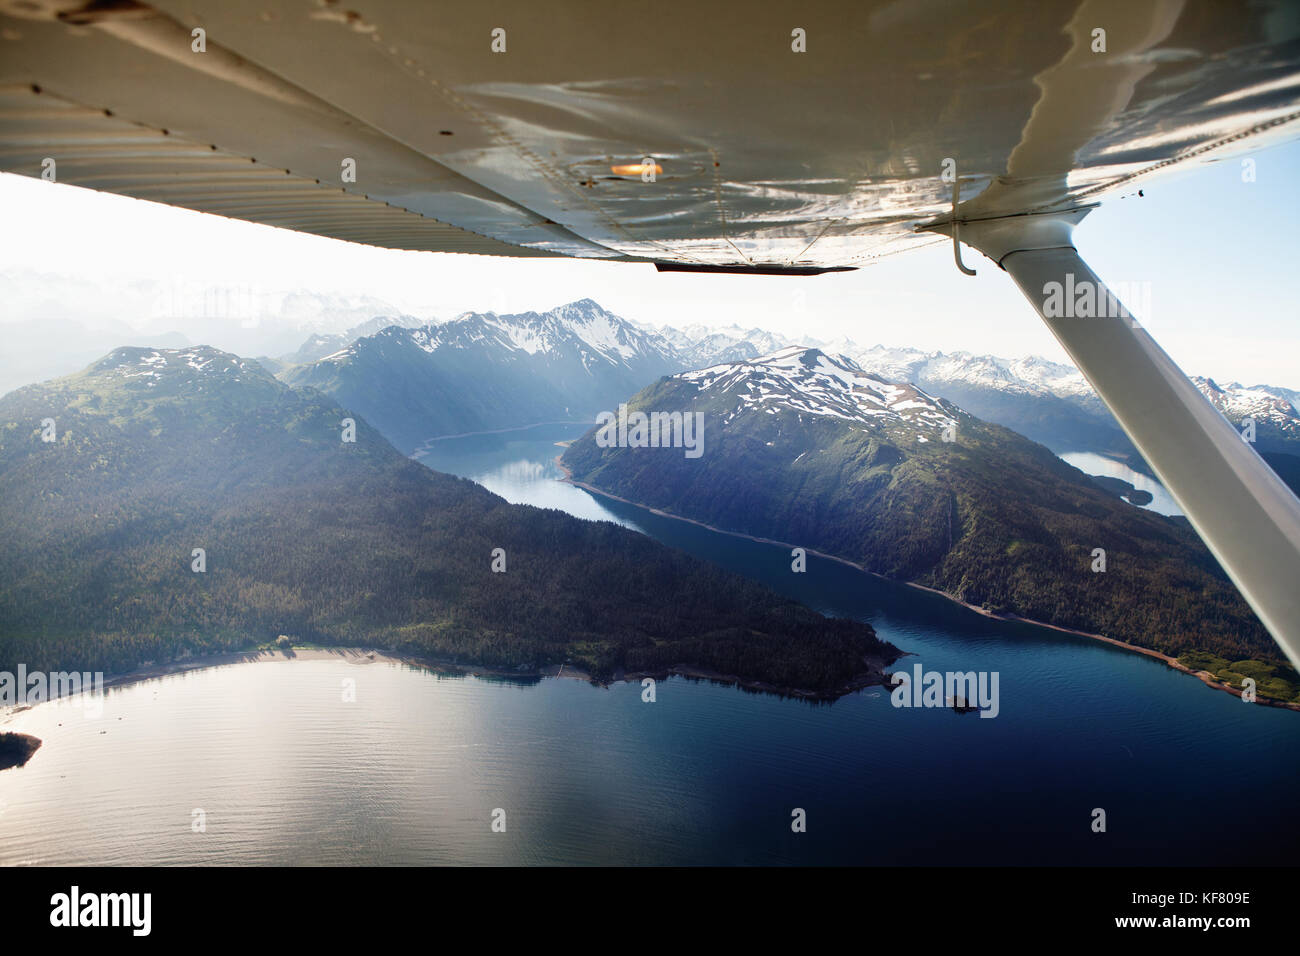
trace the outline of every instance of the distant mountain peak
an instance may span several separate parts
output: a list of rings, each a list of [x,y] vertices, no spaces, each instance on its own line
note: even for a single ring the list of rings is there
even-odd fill
[[[554,312],[574,311],[607,313],[607,310],[593,299],[589,297],[586,297],[561,305],[552,310]]]
[[[845,355],[828,355],[817,347],[789,346],[749,361],[726,363],[695,371],[684,372],[673,377],[694,386],[701,393],[723,393],[736,399],[735,414],[752,411],[777,415],[782,412],[845,419],[875,426],[899,425],[938,431],[956,423],[959,411],[909,383],[893,383],[868,372]]]
[[[1278,429],[1280,436],[1290,441],[1300,440],[1300,412],[1286,390],[1267,386],[1247,387],[1236,381],[1221,385],[1211,378],[1196,376],[1191,380],[1217,409],[1234,424],[1239,425],[1245,418],[1252,418],[1259,424],[1266,423]]]
[[[414,328],[388,327],[317,359],[280,372],[283,382],[320,388],[366,417],[400,447],[410,450],[433,436],[592,417],[649,382],[681,369],[684,363],[671,344],[655,333],[644,331],[586,297],[543,312],[466,312],[447,322]]]

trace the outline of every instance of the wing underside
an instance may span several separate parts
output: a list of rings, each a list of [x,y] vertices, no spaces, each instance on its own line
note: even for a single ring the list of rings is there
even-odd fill
[[[1296,15],[1286,4],[1085,1],[1079,4],[828,3],[795,13],[782,3],[662,4],[621,10],[576,3],[432,6],[383,0],[340,5],[310,0],[156,0],[152,3],[0,0],[0,169],[37,177],[53,159],[58,181],[347,240],[401,249],[662,262],[674,268],[810,272],[858,265],[942,239],[917,230],[952,212],[952,174],[970,214],[999,215],[1084,204],[1157,173],[1227,156],[1289,134],[1300,109]],[[639,172],[648,156],[656,172],[651,183]]]

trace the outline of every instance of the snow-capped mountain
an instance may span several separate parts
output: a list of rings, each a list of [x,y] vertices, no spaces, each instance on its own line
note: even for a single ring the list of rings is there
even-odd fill
[[[1030,394],[1052,394],[1096,401],[1095,394],[1080,372],[1072,366],[1055,363],[1039,357],[1010,359],[961,351],[949,353],[877,345],[867,348],[844,336],[828,341],[805,337],[796,342],[778,334],[735,326],[720,329],[696,325],[678,329],[666,326],[660,332],[685,359],[711,359],[706,364],[752,360],[792,345],[816,348],[828,355],[844,355],[866,372],[890,382],[905,382],[931,389],[950,384],[962,384]]]
[[[1276,431],[1281,440],[1300,442],[1300,415],[1289,390],[1265,386],[1248,387],[1235,382],[1221,386],[1212,379],[1196,376],[1192,380],[1203,394],[1232,422],[1240,426],[1247,419],[1254,419],[1257,429],[1267,426]]]
[[[726,362],[748,361],[797,343],[777,334],[754,328],[746,330],[736,325],[721,328],[694,325],[679,329],[671,326],[665,326],[657,332],[676,350],[685,368],[700,368]]]
[[[682,328],[665,327],[660,333],[675,347],[688,367],[700,368],[720,363],[751,361],[791,344],[817,348],[826,356],[841,356],[883,382],[910,384],[933,396],[946,398],[977,417],[1009,427],[1059,452],[1088,450],[1134,458],[1137,467],[1144,467],[1126,436],[1076,368],[1035,357],[1012,359],[961,352],[946,353],[905,347],[861,346],[846,336],[827,342],[805,337],[797,344],[776,334],[734,326],[728,329],[689,326]]]
[[[140,334],[124,323],[116,323],[103,328],[94,328],[76,319],[54,317],[40,320],[8,321],[0,325],[0,395],[22,386],[73,373],[118,347],[126,344],[171,349],[191,345],[187,337],[176,332],[157,335]],[[51,343],[59,343],[58,349],[51,348]]]
[[[928,353],[912,348],[889,348],[879,345],[865,349],[844,336],[833,345],[827,343],[825,349],[833,348],[840,353],[850,357],[863,368],[890,381],[902,381],[913,382],[918,379],[920,371],[930,360],[944,356],[939,352]]]
[[[877,426],[886,424],[913,427],[918,441],[933,440],[944,428],[956,424],[960,411],[936,399],[912,384],[894,384],[868,372],[844,355],[830,356],[817,349],[791,346],[751,361],[728,363],[678,374],[675,379],[692,384],[703,398],[711,392],[724,393],[737,402],[725,420],[754,409],[772,415],[788,410],[799,416],[828,417]]]
[[[56,380],[65,383],[93,383],[92,390],[109,389],[135,407],[165,409],[152,415],[165,435],[175,415],[193,405],[203,405],[204,413],[231,418],[251,408],[259,408],[264,414],[284,388],[256,361],[204,345],[176,349],[126,346],[117,348],[73,375]],[[48,382],[15,390],[14,396],[45,388]],[[69,424],[61,421],[59,427],[61,432]]]
[[[1071,366],[1054,363],[1038,357],[1005,359],[989,355],[975,355],[965,352],[936,355],[919,370],[919,377],[925,381],[951,383],[961,382],[973,385],[985,385],[1006,390],[1036,393],[1045,391],[1064,397],[1095,398],[1095,394],[1081,373]]]
[[[1137,452],[1077,368],[1036,357],[1012,359],[966,352],[928,352],[907,348],[878,347],[850,350],[849,354],[865,369],[890,380],[911,382],[933,394],[949,399],[976,416],[1010,428],[1059,452],[1089,450],[1132,458]]]
[[[948,399],[975,416],[1010,428],[1059,452],[1091,451],[1126,459],[1138,470],[1148,470],[1136,450],[1082,374],[1075,367],[1033,356],[1013,359],[961,351],[947,353],[905,347],[861,346],[845,336],[827,343],[806,337],[800,344],[819,348],[827,356],[844,355],[866,373],[888,382],[913,384],[929,394]],[[1300,392],[1274,386],[1219,385],[1207,378],[1193,378],[1200,390],[1237,426],[1248,416],[1256,419],[1257,447],[1262,451],[1300,452]],[[779,346],[795,344],[777,335],[733,327],[722,330],[698,326],[666,327],[661,331],[689,364],[695,366],[752,360],[765,353],[755,342]]]
[[[1300,410],[1300,390],[1291,389],[1279,386],[1271,386],[1257,385],[1252,387],[1253,389],[1268,391],[1289,401],[1298,410]]]
[[[891,382],[844,356],[793,346],[749,361],[731,362],[662,378],[626,400],[628,426],[612,442],[608,427],[594,428],[570,445],[561,459],[575,480],[630,501],[722,529],[835,555],[878,573],[940,589],[996,613],[1009,613],[1175,651],[1195,641],[1249,634],[1253,647],[1267,647],[1267,637],[1190,527],[1122,500],[1117,487],[1088,477],[1041,445],[981,419],[913,384]],[[1109,555],[1124,553],[1124,576],[1088,574],[1092,541],[1107,541]]]
[[[161,385],[177,382],[200,391],[206,383],[220,380],[239,382],[246,376],[265,376],[264,372],[256,362],[207,346],[196,346],[180,349],[159,349],[143,347],[120,347],[86,369],[87,374],[116,373],[121,380],[151,389]]]
[[[890,409],[886,388],[912,387],[900,402],[945,399],[976,417],[1010,428],[1058,452],[1091,451],[1127,459],[1133,468],[1146,469],[1131,443],[1080,373],[1071,366],[1035,357],[1008,359],[992,355],[859,345],[847,337],[824,343],[810,338],[796,343],[779,334],[741,326],[652,326],[623,319],[588,298],[547,311],[507,314],[468,312],[440,324],[422,324],[407,316],[378,316],[341,334],[316,334],[284,361],[297,366],[278,372],[285,382],[318,386],[369,418],[399,446],[411,450],[430,437],[561,420],[582,420],[606,409],[662,376],[693,369],[699,383],[723,379],[759,396],[763,376],[769,393],[781,377],[798,371],[817,398],[846,416],[866,415],[865,395],[875,395]],[[1208,379],[1196,379],[1198,385],[1234,423],[1254,413],[1260,451],[1300,448],[1300,416],[1286,389],[1218,385]],[[809,367],[797,356],[812,348],[820,357]],[[836,391],[851,380],[847,394]]]
[[[289,384],[317,386],[365,417],[398,446],[408,451],[434,436],[516,427],[542,422],[588,420],[655,379],[685,367],[673,347],[660,336],[643,331],[588,298],[547,311],[516,314],[466,313],[444,323],[413,328],[389,326],[309,363],[280,372],[280,377]]]
[[[984,416],[978,407],[989,403],[970,394],[978,390],[1037,398],[1055,397],[1070,402],[1086,413],[1110,425],[1112,417],[1086,379],[1075,367],[1034,356],[1012,359],[961,352],[944,353],[878,346],[855,350],[850,342],[844,350],[864,369],[891,381],[907,381],[954,400],[978,415],[997,421],[998,415]],[[1235,425],[1252,416],[1260,426],[1268,422],[1283,440],[1300,440],[1300,416],[1296,404],[1297,392],[1274,386],[1219,385],[1211,379],[1195,375],[1191,381]]]
[[[285,366],[310,363],[345,348],[360,339],[391,326],[406,328],[419,328],[427,323],[413,316],[399,314],[376,316],[341,333],[312,335],[295,352],[281,357],[278,361]]]
[[[936,390],[949,385],[962,385],[1039,395],[1052,394],[1062,397],[1074,397],[1086,402],[1100,402],[1082,374],[1072,366],[1052,362],[1036,356],[1010,359],[961,351],[948,353],[938,351],[929,353],[907,348],[888,348],[878,345],[868,349],[854,348],[849,342],[844,351],[864,368],[891,380],[912,382]]]
[[[548,354],[553,356],[572,353],[589,369],[610,364],[633,368],[646,363],[674,366],[680,361],[674,349],[660,337],[640,329],[588,298],[563,305],[544,313],[531,312],[509,315],[467,312],[442,325],[425,327],[417,337],[428,352],[446,347],[461,348],[486,342],[531,355]]]

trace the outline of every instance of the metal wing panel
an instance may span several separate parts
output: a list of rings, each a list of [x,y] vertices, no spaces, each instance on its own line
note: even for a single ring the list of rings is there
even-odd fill
[[[518,256],[556,255],[622,258],[473,182],[213,42],[204,53],[192,53],[190,32],[173,20],[146,8],[143,15],[114,20],[112,12],[90,25],[0,16],[0,87],[5,99],[0,121],[0,170],[40,176],[44,157],[55,159],[57,180],[328,236],[395,248]],[[356,183],[344,182],[342,160],[356,161]],[[230,201],[232,192],[245,194],[243,203]]]
[[[1291,135],[1300,109],[1300,25],[1294,8],[1278,0],[1243,6],[1198,0],[958,3],[835,2],[797,9],[773,0],[703,4],[663,0],[652,8],[606,9],[579,2],[430,5],[392,0],[358,0],[348,6],[309,0],[157,0],[154,4],[0,0],[0,85],[37,84],[65,101],[261,164],[436,221],[422,244],[409,245],[415,227],[400,226],[402,247],[467,249],[470,236],[453,241],[449,226],[480,237],[480,252],[556,254],[713,265],[857,266],[918,244],[913,230],[949,212],[952,189],[941,177],[945,158],[954,161],[970,215],[1080,204],[1143,177]],[[653,183],[611,171],[647,155],[663,167]],[[1107,30],[1107,50],[1096,53],[1077,42],[1098,27]],[[340,182],[340,161],[357,160],[357,184]],[[154,191],[155,198],[189,205],[197,193]],[[355,241],[391,243],[369,227],[350,230]],[[207,30],[207,53],[190,51],[193,27]],[[37,175],[25,152],[4,168]],[[1040,83],[1046,75],[1065,95],[1048,102]],[[314,220],[280,216],[275,222],[312,231]],[[259,211],[230,202],[226,214],[257,218]],[[791,49],[794,28],[806,31],[806,53]],[[88,149],[74,159],[88,173],[98,154]],[[493,53],[492,30],[504,29],[505,52]],[[167,165],[139,169],[170,183]],[[1098,111],[1088,105],[1098,95],[1118,98]],[[1071,122],[1076,113],[1104,117],[1096,123]],[[104,174],[96,188],[120,188]]]

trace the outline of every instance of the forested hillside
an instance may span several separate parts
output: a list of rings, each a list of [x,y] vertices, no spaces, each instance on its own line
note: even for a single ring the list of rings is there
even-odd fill
[[[12,392],[0,405],[0,669],[101,669],[112,672],[201,652],[236,650],[287,634],[300,640],[375,646],[435,657],[527,671],[568,660],[603,679],[625,671],[660,671],[682,665],[832,696],[852,682],[871,678],[898,653],[862,623],[826,619],[759,586],[615,525],[582,521],[554,511],[511,505],[470,481],[435,473],[406,459],[360,418],[354,442],[343,441],[345,411],[317,391],[287,388],[254,362],[203,347],[185,350],[118,349],[80,374]],[[505,572],[492,571],[494,549],[502,550]],[[203,549],[204,570],[196,571],[195,549]]]
[[[563,458],[575,478],[622,497],[724,528],[810,547],[851,560],[881,574],[943,590],[976,607],[1101,634],[1174,655],[1198,649],[1231,660],[1281,658],[1275,644],[1185,519],[1165,517],[1121,501],[1045,448],[1002,427],[986,423],[910,385],[884,382],[842,357],[828,357],[815,350],[791,349],[763,359],[677,375],[647,388],[628,402],[631,410],[702,413],[705,452],[695,460],[672,448],[599,447],[594,431],[572,445]]]

